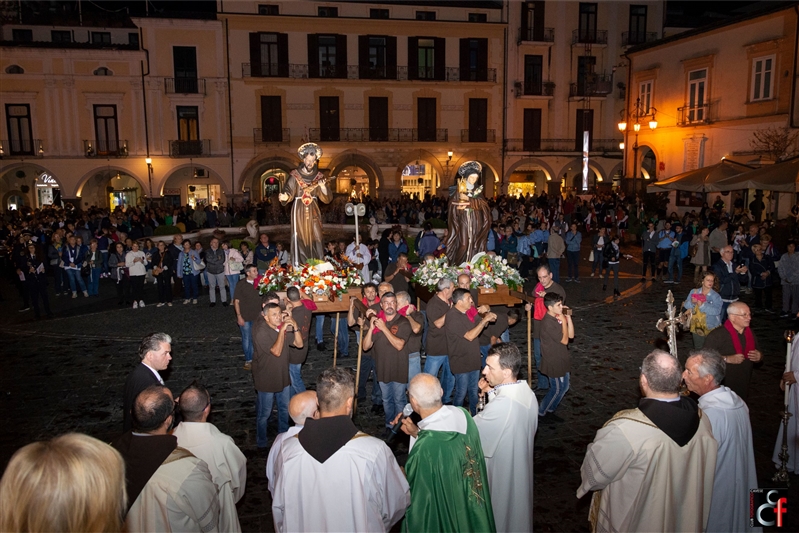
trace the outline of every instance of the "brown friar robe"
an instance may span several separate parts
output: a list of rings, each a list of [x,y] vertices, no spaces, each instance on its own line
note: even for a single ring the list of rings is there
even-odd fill
[[[448,216],[449,236],[446,246],[446,254],[451,264],[458,265],[471,260],[477,253],[486,251],[488,235],[492,221],[492,217],[487,201],[480,194],[468,199],[468,205],[460,205],[459,194],[456,187],[451,187]]]
[[[294,264],[305,264],[310,259],[324,259],[324,254],[321,211],[318,202],[330,203],[333,197],[331,183],[326,184],[326,193],[323,193],[321,187],[315,187],[311,184],[317,179],[322,179],[323,174],[315,170],[310,174],[304,174],[304,166],[291,171],[284,185],[282,192],[289,196],[288,200],[280,202],[284,205],[293,202],[291,213],[291,226],[290,261]]]

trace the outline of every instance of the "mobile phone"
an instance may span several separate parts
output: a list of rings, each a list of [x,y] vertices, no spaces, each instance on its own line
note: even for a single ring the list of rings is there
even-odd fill
[[[573,309],[564,307],[563,310],[563,314],[571,316],[572,314],[572,310]]]

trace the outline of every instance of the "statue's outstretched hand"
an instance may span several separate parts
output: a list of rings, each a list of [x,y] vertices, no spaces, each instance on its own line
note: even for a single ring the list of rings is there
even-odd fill
[[[281,202],[285,202],[288,201],[289,197],[289,195],[285,193],[280,193],[279,195],[279,199]]]

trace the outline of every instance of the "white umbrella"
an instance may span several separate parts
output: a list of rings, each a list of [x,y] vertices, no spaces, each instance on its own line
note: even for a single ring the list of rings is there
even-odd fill
[[[665,180],[650,184],[647,188],[648,192],[667,192],[673,190],[693,192],[712,192],[720,190],[715,186],[719,181],[737,176],[752,169],[752,167],[744,164],[724,159],[719,163],[679,174]]]
[[[769,165],[718,181],[715,185],[717,191],[728,191],[746,189],[754,189],[784,192],[796,192],[799,179],[799,157],[784,162]]]

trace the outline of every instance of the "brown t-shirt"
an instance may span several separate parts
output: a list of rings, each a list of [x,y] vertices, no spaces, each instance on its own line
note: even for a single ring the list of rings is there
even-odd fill
[[[502,306],[492,307],[491,311],[497,315],[497,318],[495,322],[491,323],[485,327],[478,338],[480,346],[490,345],[492,336],[499,338],[504,331],[509,327],[507,310],[509,308]]]
[[[402,273],[398,273],[400,274],[395,275],[390,282],[394,289],[394,293],[403,292],[409,292],[409,285],[408,280]],[[388,265],[384,273],[384,278],[388,277],[397,272],[398,267],[396,262],[395,262]]]
[[[417,310],[409,314],[409,315],[414,321],[422,326],[418,333],[414,333],[411,328],[411,335],[407,344],[408,350],[408,354],[418,353],[421,350],[422,338],[424,330],[424,317],[420,311]]]
[[[478,325],[480,318],[476,317],[473,323],[466,315],[453,306],[447,314],[445,327],[449,352],[449,358],[450,368],[453,374],[459,374],[481,369],[481,358],[479,338],[469,341],[463,336]]]
[[[562,325],[554,317],[547,313],[541,321],[540,337],[542,361],[541,366],[541,373],[552,378],[557,378],[564,377],[567,372],[570,372],[570,357],[567,345],[561,343],[563,335]]]
[[[394,336],[406,342],[402,350],[397,350],[390,342],[384,332],[380,331],[372,335],[373,346],[370,350],[375,361],[378,381],[384,383],[396,382],[403,383],[408,383],[408,341],[412,333],[412,328],[407,319],[397,313],[392,321],[385,323]]]
[[[253,283],[249,283],[245,278],[237,282],[235,289],[235,300],[239,300],[239,307],[243,320],[247,322],[253,322],[261,318],[262,304],[262,297]]]
[[[287,332],[280,358],[270,352],[278,337],[278,332],[267,324],[263,318],[254,323],[252,327],[253,349],[252,371],[255,388],[260,392],[270,392],[274,393],[281,392],[286,386],[290,385],[289,364],[289,346],[293,339],[293,332]]]
[[[356,324],[352,328],[357,330],[359,327],[357,323],[357,319],[361,316],[358,308],[354,306],[353,311],[353,317],[356,321]],[[379,302],[373,304],[366,307],[373,310],[378,314],[382,309]],[[365,321],[364,328],[368,327],[368,321]]]
[[[310,326],[312,319],[312,312],[301,304],[292,310],[292,318],[297,322],[303,341],[303,348],[296,348],[292,345],[289,349],[289,358],[290,364],[300,364],[304,363],[307,357],[309,346],[308,342]],[[293,331],[287,341],[293,341]]]
[[[563,302],[565,306],[566,300],[566,295],[565,291],[562,286],[557,283],[553,282],[549,288],[545,289],[546,293],[553,292],[558,294],[563,298]],[[533,327],[533,338],[535,339],[540,338],[540,334],[541,320],[534,320]]]
[[[436,328],[435,323],[450,310],[450,305],[435,294],[428,302],[426,311],[428,323],[428,328],[425,351],[428,356],[435,356],[446,355],[449,353],[447,341],[446,326],[446,320],[443,328]]]

